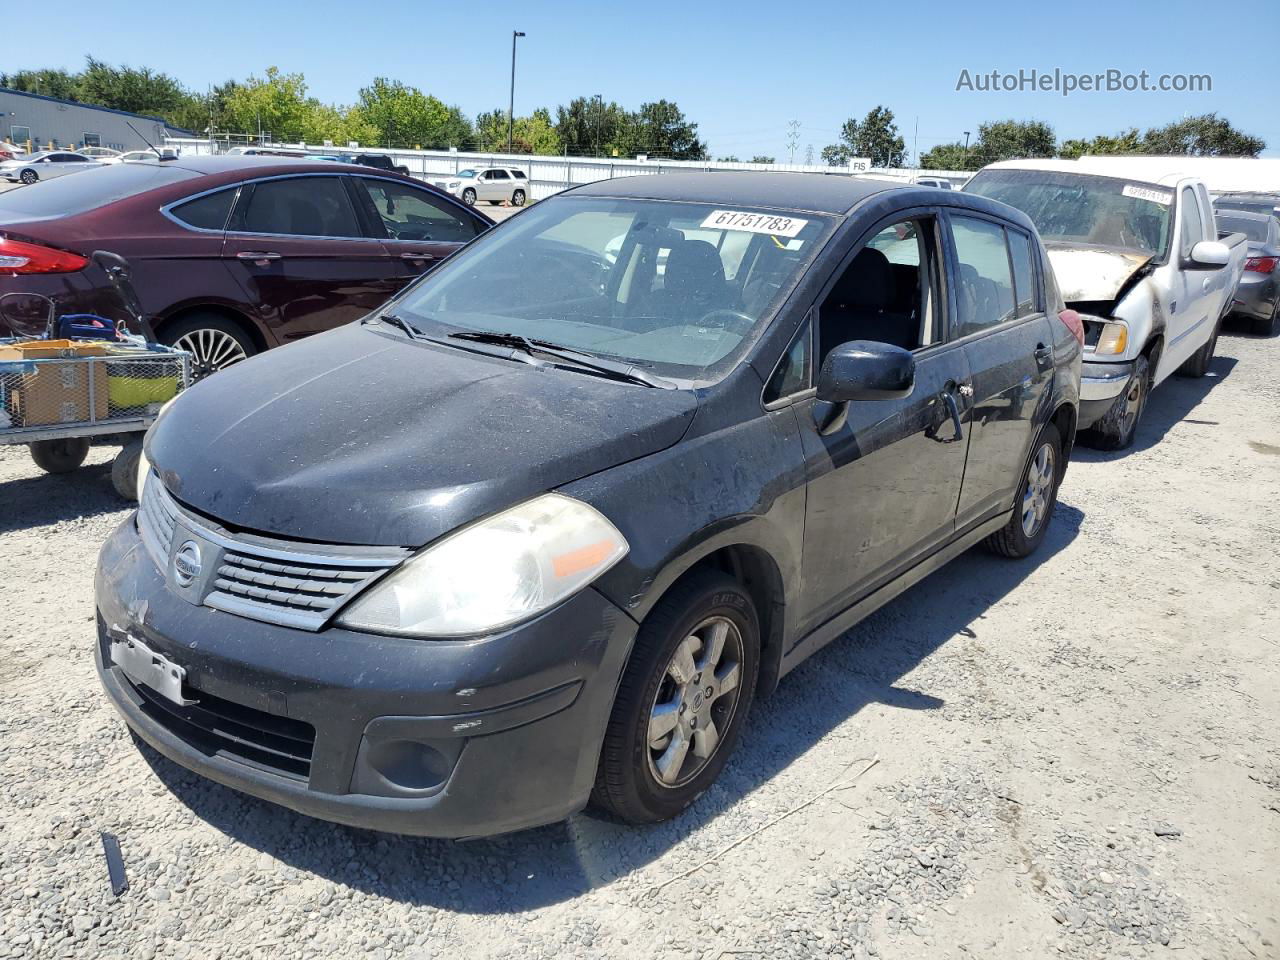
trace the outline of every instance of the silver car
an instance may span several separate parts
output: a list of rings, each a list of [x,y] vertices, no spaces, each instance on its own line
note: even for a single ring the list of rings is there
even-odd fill
[[[102,169],[106,164],[81,154],[68,151],[41,151],[22,158],[0,162],[0,177],[9,181],[33,184],[42,179],[46,179],[93,169]]]
[[[523,169],[510,167],[495,167],[491,168],[467,168],[451,176],[431,176],[430,184],[455,196],[472,206],[479,201],[487,201],[493,205],[505,202],[517,207],[525,205],[529,195],[529,183],[527,175]]]
[[[1280,331],[1280,220],[1270,214],[1229,209],[1216,212],[1218,230],[1244,233],[1248,241],[1248,255],[1242,277],[1236,289],[1231,306],[1231,314],[1251,320],[1253,333],[1263,336],[1272,336]]]

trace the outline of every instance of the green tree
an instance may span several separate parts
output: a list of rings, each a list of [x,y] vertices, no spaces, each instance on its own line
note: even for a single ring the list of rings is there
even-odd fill
[[[79,77],[64,69],[49,69],[21,70],[11,74],[0,74],[0,86],[24,92],[71,100],[80,100]]]
[[[752,157],[751,162],[755,163],[772,164],[776,162],[775,156],[756,155]]]
[[[1106,135],[1098,135],[1090,139],[1070,139],[1063,141],[1058,150],[1058,156],[1069,159],[1075,159],[1087,154],[1096,155],[1118,155],[1139,154],[1144,152],[1142,138],[1135,127],[1112,136]]]
[[[613,155],[619,152],[619,144],[622,133],[628,124],[628,113],[615,102],[606,102],[600,97],[576,97],[566,105],[557,107],[555,127],[563,150],[569,154],[579,156]]]
[[[1148,153],[1199,156],[1243,156],[1256,157],[1267,145],[1263,139],[1239,131],[1225,118],[1220,117],[1215,113],[1208,113],[1147,130],[1143,138],[1143,150]]]
[[[902,165],[905,148],[903,138],[899,135],[893,112],[882,105],[876,105],[860,123],[851,117],[842,125],[839,142],[825,146],[821,152],[822,161],[831,166],[842,166],[847,164],[852,157],[868,157],[875,167],[896,167]]]
[[[275,66],[267,68],[264,77],[251,76],[226,96],[225,125],[228,132],[254,134],[260,130],[277,142],[292,142],[312,138],[325,131],[323,126],[334,121],[333,115],[323,115],[322,104],[306,95],[307,87],[302,73],[282,74]],[[338,139],[335,130],[328,133],[320,139]]]
[[[977,167],[1008,159],[1044,158],[1053,157],[1058,150],[1053,128],[1046,123],[1034,120],[1020,121],[1010,120],[983,123],[979,125],[977,139],[972,149]]]
[[[980,165],[974,152],[958,142],[953,142],[936,145],[924,154],[919,160],[921,168],[941,170],[977,170]]]
[[[514,118],[512,137],[512,151],[516,153],[555,155],[561,152],[561,142],[548,108],[538,108],[531,116]],[[507,112],[499,108],[479,115],[476,122],[476,136],[481,150],[495,152],[507,152]]]
[[[147,67],[114,66],[90,56],[87,60],[85,69],[78,78],[79,99],[83,102],[144,115],[158,115],[167,118],[189,106],[195,99],[176,79],[166,74],[153,71]]]
[[[675,102],[664,100],[642,104],[638,112],[630,116],[615,145],[623,155],[646,154],[656,157],[683,160],[701,160],[707,158],[706,144],[697,138],[697,124],[688,121]]]
[[[376,77],[371,86],[360,89],[358,104],[352,109],[358,112],[360,119],[376,131],[373,141],[385,146],[411,145],[431,149],[437,149],[448,146],[451,120],[450,108],[434,96],[425,94],[417,88],[382,77]]]
[[[738,157],[735,155],[730,155],[717,158],[717,162],[740,162]]]

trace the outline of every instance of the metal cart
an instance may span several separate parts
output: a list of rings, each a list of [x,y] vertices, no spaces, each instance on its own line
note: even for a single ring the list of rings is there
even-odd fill
[[[28,314],[34,299],[47,303],[45,339],[0,338],[0,444],[28,444],[34,462],[48,473],[66,473],[85,462],[92,439],[117,439],[124,445],[112,464],[112,484],[125,499],[137,499],[136,478],[144,433],[167,402],[191,384],[191,355],[156,343],[129,283],[128,264],[116,255],[98,251],[93,258],[107,272],[148,342],[64,340],[50,338],[57,329],[57,305],[47,298],[22,294]],[[105,334],[114,337],[116,332],[106,327]],[[5,313],[13,326],[13,313]]]

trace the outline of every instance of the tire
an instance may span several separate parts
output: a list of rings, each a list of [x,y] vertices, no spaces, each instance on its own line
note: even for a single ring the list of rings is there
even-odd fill
[[[141,437],[127,443],[115,457],[112,464],[111,475],[113,487],[123,499],[133,501],[138,500],[137,477],[139,464],[143,450],[143,441]]]
[[[36,465],[46,472],[52,474],[68,473],[78,468],[86,459],[91,441],[86,437],[72,438],[35,441],[29,444],[30,454]]]
[[[1146,406],[1151,384],[1151,367],[1147,356],[1141,356],[1135,361],[1134,372],[1129,384],[1105,415],[1089,429],[1078,434],[1085,445],[1101,450],[1116,451],[1126,449],[1133,444],[1137,430]]]
[[[243,327],[222,315],[211,313],[197,313],[162,328],[158,334],[159,339],[167,345],[186,350],[192,354],[191,371],[193,383],[258,353],[258,349]]]
[[[1252,333],[1258,336],[1265,337],[1274,337],[1280,328],[1280,301],[1278,301],[1274,310],[1269,318],[1261,319],[1255,319],[1252,324],[1251,329]]]
[[[1194,378],[1201,378],[1207,373],[1215,352],[1219,333],[1219,326],[1215,326],[1210,339],[1181,365],[1177,372],[1180,376]]]
[[[1036,440],[1017,492],[1014,512],[1006,526],[985,540],[983,545],[993,553],[1010,558],[1023,558],[1034,552],[1044,539],[1051,522],[1059,485],[1064,472],[1062,456],[1062,440],[1055,424],[1049,423],[1042,428]]]
[[[27,185],[31,185],[39,181],[39,175],[33,170],[28,169],[22,171],[19,178],[22,183]]]
[[[736,744],[752,702],[759,668],[760,630],[755,606],[742,584],[721,572],[708,570],[691,575],[662,598],[642,624],[617,693],[602,748],[592,800],[595,805],[627,823],[639,824],[665,821],[686,809],[716,780]],[[718,666],[706,662],[713,635],[722,636]],[[706,756],[699,756],[699,749],[707,750],[708,729],[718,735]],[[653,739],[652,729],[669,724],[666,732]],[[681,685],[675,677],[682,672],[691,681]],[[721,686],[732,675],[734,687]]]
[[[472,188],[466,188],[462,193],[461,198],[463,203],[469,206],[474,206],[476,202],[476,191]]]
[[[526,199],[525,191],[521,189],[517,189],[513,193],[511,200],[512,205],[516,207],[520,207],[524,206]]]

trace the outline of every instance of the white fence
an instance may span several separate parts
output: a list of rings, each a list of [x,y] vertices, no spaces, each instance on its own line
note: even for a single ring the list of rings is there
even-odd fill
[[[529,176],[531,200],[542,199],[575,185],[623,176],[650,175],[689,170],[741,170],[776,171],[843,176],[852,175],[847,168],[800,164],[605,158],[565,157],[536,155],[400,149],[350,148],[296,144],[273,144],[270,148],[326,155],[355,152],[386,154],[397,164],[406,166],[413,176],[422,179],[450,176],[469,167],[508,166],[523,170]],[[859,175],[910,182],[916,175],[946,179],[958,188],[973,174],[967,172],[927,170],[911,168],[874,168]],[[166,146],[183,154],[210,154],[222,152],[223,145],[208,140],[166,139]]]

